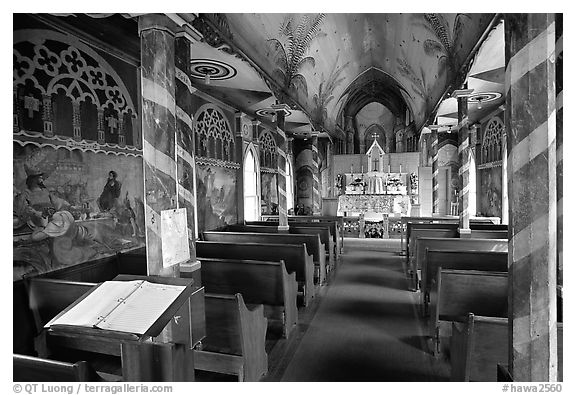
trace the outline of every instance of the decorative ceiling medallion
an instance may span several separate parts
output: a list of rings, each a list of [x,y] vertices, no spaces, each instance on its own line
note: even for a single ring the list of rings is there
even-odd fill
[[[495,92],[483,92],[481,93],[477,93],[473,94],[468,97],[468,102],[471,103],[475,103],[480,102],[485,103],[493,101],[498,99],[503,96],[502,95],[501,93]]]
[[[271,108],[263,108],[255,111],[255,113],[257,116],[270,118],[276,115],[276,110],[275,110]],[[287,112],[286,117],[290,116],[292,113],[292,112],[288,110],[284,110]]]
[[[223,62],[209,59],[194,59],[190,61],[191,67],[191,77],[199,79],[204,79],[207,75],[212,80],[224,80],[232,78],[237,74],[237,70],[234,67]]]

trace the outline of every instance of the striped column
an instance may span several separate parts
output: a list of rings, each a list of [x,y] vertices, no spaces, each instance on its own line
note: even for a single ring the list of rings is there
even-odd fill
[[[470,216],[469,212],[470,178],[470,149],[468,119],[468,95],[457,96],[458,104],[458,153],[460,166],[459,169],[459,183],[460,187],[458,203],[459,225],[459,229],[460,237],[470,237],[470,231],[469,220]]]
[[[354,146],[354,138],[353,117],[351,116],[346,116],[345,121],[345,127],[347,143],[346,146],[346,154],[354,154],[355,149]]]
[[[502,214],[501,223],[504,224],[509,224],[509,217],[508,194],[508,172],[507,149],[507,130],[505,126],[502,135],[502,197]]]
[[[312,169],[313,183],[312,189],[313,195],[313,215],[321,215],[321,196],[319,176],[320,173],[319,168],[320,167],[318,149],[318,137],[315,136],[311,138],[310,148],[312,152],[312,161],[311,165]]]
[[[276,139],[277,151],[277,168],[278,172],[277,177],[278,199],[279,224],[278,229],[281,232],[288,232],[289,227],[288,223],[287,212],[286,176],[287,146],[287,138],[284,131],[285,113],[285,109],[281,108],[276,111],[277,117]]]
[[[509,309],[510,329],[509,363],[514,381],[535,381],[542,382],[557,381],[557,327],[556,304],[557,215],[556,94],[555,84],[556,76],[555,54],[556,46],[555,14],[513,14],[505,17],[505,49],[506,71],[505,77],[508,172],[509,219],[510,238],[508,252],[509,266]]]
[[[192,94],[196,89],[192,87],[190,78],[191,38],[179,34],[175,40],[175,92],[176,114],[176,143],[177,165],[177,195],[178,207],[186,209],[190,256],[190,261],[181,265],[183,268],[190,269],[196,266],[196,252],[195,248],[196,226],[195,210],[196,200],[194,176],[195,168],[193,128],[192,109]]]
[[[563,14],[556,14],[555,27],[556,43],[555,53],[556,59],[556,151],[556,155],[557,165],[556,169],[557,183],[557,265],[558,286],[560,290],[563,285]]]
[[[144,175],[146,242],[148,274],[177,277],[179,273],[177,265],[166,268],[163,267],[163,259],[161,225],[161,210],[177,209],[177,168],[175,158],[176,110],[175,97],[174,32],[166,27],[171,23],[165,16],[151,14],[139,17],[139,30],[141,42],[141,80]]]
[[[438,166],[438,134],[437,130],[432,130],[431,135],[432,140],[431,145],[432,154],[433,158],[432,165],[432,188],[433,214],[439,214],[439,189]]]

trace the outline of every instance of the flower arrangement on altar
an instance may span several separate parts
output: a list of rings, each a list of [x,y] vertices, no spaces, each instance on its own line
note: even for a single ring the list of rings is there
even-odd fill
[[[412,172],[410,175],[410,188],[412,193],[417,193],[418,189],[418,176],[415,174],[417,173]]]
[[[386,185],[390,187],[398,187],[403,185],[403,184],[399,176],[395,175],[389,175],[386,181]]]

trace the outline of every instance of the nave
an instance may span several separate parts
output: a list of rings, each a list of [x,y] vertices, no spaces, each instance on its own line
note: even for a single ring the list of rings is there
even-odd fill
[[[339,265],[325,292],[320,297],[319,306],[310,323],[300,324],[306,329],[303,337],[290,353],[286,367],[278,375],[278,381],[449,381],[449,363],[439,358],[435,358],[428,352],[422,324],[417,315],[417,294],[409,291],[402,258],[398,256],[399,240],[345,239],[345,250]]]

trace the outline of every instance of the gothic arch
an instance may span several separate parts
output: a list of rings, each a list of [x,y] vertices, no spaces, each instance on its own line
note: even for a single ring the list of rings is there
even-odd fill
[[[235,162],[235,142],[231,127],[225,115],[220,108],[213,104],[209,103],[202,106],[198,109],[194,115],[194,134],[196,141],[196,155],[207,158],[211,158],[228,162]]]

